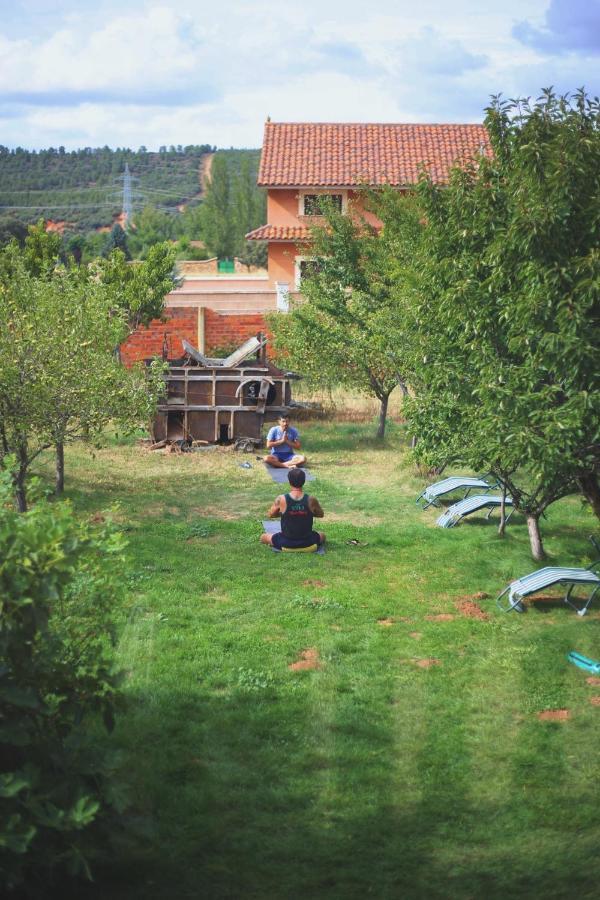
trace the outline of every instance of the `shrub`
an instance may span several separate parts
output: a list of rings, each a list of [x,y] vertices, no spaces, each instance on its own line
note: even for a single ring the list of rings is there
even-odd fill
[[[77,522],[69,504],[40,501],[25,514],[13,510],[6,476],[0,485],[0,882],[6,890],[20,887],[38,897],[44,884],[64,873],[89,875],[89,861],[102,838],[101,833],[121,805],[111,777],[114,762],[102,741],[102,724],[111,731],[118,698],[117,679],[113,671],[112,622],[124,541],[108,524],[93,526]]]

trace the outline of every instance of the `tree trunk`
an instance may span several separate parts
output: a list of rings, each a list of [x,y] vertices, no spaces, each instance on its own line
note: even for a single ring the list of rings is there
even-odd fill
[[[385,435],[385,431],[388,405],[389,393],[384,396],[379,398],[380,400],[380,407],[378,423],[377,436],[376,434],[377,439],[383,439]]]
[[[498,534],[503,537],[505,535],[506,521],[506,488],[503,484],[502,491],[502,498],[500,508],[500,520],[498,528]]]
[[[19,512],[27,512],[27,504],[25,486],[19,477],[15,481],[14,491],[15,489],[15,503],[16,507]]]
[[[600,519],[600,487],[597,476],[594,472],[587,473],[579,479],[579,484],[582,492],[589,502],[596,517]]]
[[[28,456],[28,447],[26,439],[21,439],[17,452],[18,466],[13,473],[13,478],[15,505],[19,512],[27,512],[26,478],[29,463]]]
[[[539,516],[527,515],[527,523],[530,541],[532,556],[534,560],[541,561],[545,559],[545,553],[543,547],[542,540],[539,528]]]
[[[61,441],[56,444],[55,484],[55,495],[60,496],[64,493],[64,445]]]

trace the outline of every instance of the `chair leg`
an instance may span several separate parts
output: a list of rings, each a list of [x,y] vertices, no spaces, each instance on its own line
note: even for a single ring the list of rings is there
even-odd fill
[[[581,606],[579,607],[570,600],[571,595],[575,586],[576,585],[571,585],[565,595],[564,602],[576,611],[579,616],[582,617],[586,615],[589,607],[600,588],[599,586],[595,587],[592,591],[586,602]]]

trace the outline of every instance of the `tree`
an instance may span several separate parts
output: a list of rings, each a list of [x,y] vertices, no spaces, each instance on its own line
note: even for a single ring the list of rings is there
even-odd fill
[[[131,255],[128,246],[126,233],[118,222],[113,227],[106,241],[102,254],[104,257],[108,257],[115,250],[119,250],[125,256],[126,260],[131,260]]]
[[[134,217],[133,227],[128,236],[128,244],[132,254],[137,258],[145,258],[153,245],[170,240],[175,236],[174,221],[173,216],[168,213],[160,211],[151,206],[145,206],[143,210]]]
[[[163,313],[165,296],[178,284],[178,279],[175,273],[175,248],[167,242],[153,245],[148,251],[146,259],[142,262],[128,263],[122,251],[114,251],[107,260],[98,260],[96,269],[97,277],[111,294],[115,310],[124,315],[130,332],[134,331],[139,325],[147,325],[152,319],[161,317]]]
[[[122,368],[115,356],[114,349],[128,333],[126,312],[115,308],[113,291],[85,270],[57,268],[51,275],[35,277],[26,268],[24,256],[14,245],[5,250],[0,263],[0,468],[11,468],[17,506],[22,512],[27,508],[26,479],[32,463],[42,451],[52,446],[57,448],[57,493],[62,491],[64,476],[64,443],[76,439],[95,440],[109,421],[116,420],[131,426],[150,419],[155,400],[162,387],[159,371]]]
[[[376,397],[380,404],[377,438],[384,438],[389,396],[397,385],[407,392],[402,360],[404,340],[394,299],[395,283],[390,280],[386,240],[364,221],[339,212],[331,207],[326,210],[326,227],[314,227],[311,231],[311,244],[307,250],[312,260],[301,285],[303,299],[294,304],[290,313],[273,314],[269,319],[275,353],[288,365],[297,367],[315,382],[343,384]]]
[[[202,208],[203,236],[207,245],[214,254],[219,257],[230,257],[234,255],[235,249],[235,230],[231,212],[231,182],[229,169],[224,156],[216,154],[213,159],[208,187]]]
[[[515,508],[526,515],[534,559],[544,558],[538,519],[552,502],[573,491],[588,477],[596,487],[600,461],[600,374],[597,365],[600,333],[598,218],[600,203],[600,121],[598,103],[580,92],[571,100],[546,91],[538,102],[503,102],[495,98],[485,116],[493,153],[453,172],[445,188],[423,176],[418,191],[423,208],[422,239],[410,269],[417,284],[413,314],[415,348],[410,376],[416,392],[406,406],[421,457],[437,462],[457,462],[496,475],[513,498]]]
[[[102,835],[115,827],[119,793],[112,777],[115,763],[91,734],[96,723],[111,729],[119,698],[113,666],[112,640],[114,612],[119,590],[123,540],[108,526],[93,529],[77,521],[68,504],[39,502],[28,513],[18,514],[8,504],[11,487],[0,471],[0,595],[3,601],[0,622],[0,702],[2,726],[0,735],[0,884],[5,892],[25,888],[27,896],[46,896],[54,873],[89,874],[89,861]]]

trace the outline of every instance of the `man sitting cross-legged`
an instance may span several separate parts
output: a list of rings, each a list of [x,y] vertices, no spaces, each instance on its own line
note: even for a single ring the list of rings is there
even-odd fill
[[[278,424],[270,429],[267,436],[267,447],[271,452],[262,460],[270,466],[281,468],[291,468],[306,464],[306,457],[296,452],[300,447],[299,435],[297,430],[289,425],[289,417],[283,415],[279,417]]]
[[[303,488],[305,480],[305,474],[300,468],[291,468],[288,474],[288,480],[290,484],[290,493],[276,497],[268,513],[271,518],[281,517],[281,531],[275,534],[263,533],[260,538],[261,542],[270,545],[277,550],[287,549],[300,549],[314,545],[319,546],[325,542],[325,534],[313,530],[313,517],[323,518],[324,512],[317,499],[304,493]]]

